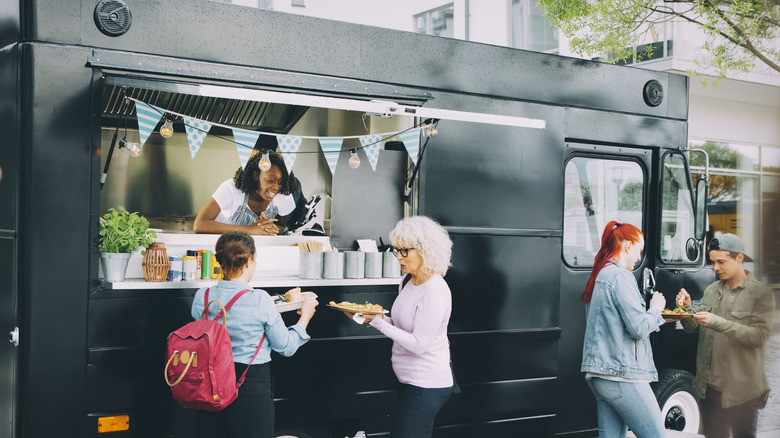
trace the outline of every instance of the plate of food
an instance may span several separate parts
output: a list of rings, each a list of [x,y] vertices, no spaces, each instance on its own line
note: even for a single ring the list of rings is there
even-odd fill
[[[678,307],[673,310],[667,309],[662,310],[662,317],[667,321],[677,321],[686,318],[690,318],[694,316],[694,314],[687,311],[680,307]]]
[[[372,314],[386,314],[390,311],[383,309],[382,305],[368,303],[360,304],[344,301],[337,303],[331,300],[327,306],[337,310],[351,313]]]
[[[286,291],[284,295],[277,295],[273,298],[278,311],[281,313],[300,309],[305,298],[308,297],[316,298],[317,296],[314,292],[308,291],[303,291],[298,287]]]

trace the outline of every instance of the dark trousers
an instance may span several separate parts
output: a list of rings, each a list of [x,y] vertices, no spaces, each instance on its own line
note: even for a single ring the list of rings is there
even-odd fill
[[[733,438],[756,438],[758,412],[761,402],[760,398],[749,401],[743,404],[726,408],[722,408],[722,393],[713,389],[712,387],[708,387],[704,398],[701,403],[704,437],[711,438],[729,438],[729,431],[733,432]]]
[[[397,403],[392,426],[391,437],[396,438],[427,438],[432,436],[434,420],[437,414],[446,401],[450,398],[453,388],[423,388],[406,384],[400,384],[398,394]]]
[[[274,438],[274,417],[273,384],[269,363],[250,366],[244,382],[240,388],[236,400],[220,412],[197,411],[197,428],[196,437],[201,438]],[[236,375],[239,379],[247,365],[236,364]]]

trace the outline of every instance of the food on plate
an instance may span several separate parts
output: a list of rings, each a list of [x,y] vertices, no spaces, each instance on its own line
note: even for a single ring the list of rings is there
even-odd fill
[[[373,312],[381,312],[384,310],[382,306],[377,304],[372,304],[367,302],[364,304],[360,304],[344,301],[337,303],[333,301],[329,301],[329,305],[351,310],[355,312],[355,313],[359,313],[368,311]]]
[[[291,302],[303,300],[302,299],[301,287],[296,287],[292,289],[291,289],[286,292],[285,291],[284,297],[286,302]]]
[[[681,307],[677,307],[673,310],[667,309],[663,309],[662,312],[663,315],[691,315],[693,314]]]

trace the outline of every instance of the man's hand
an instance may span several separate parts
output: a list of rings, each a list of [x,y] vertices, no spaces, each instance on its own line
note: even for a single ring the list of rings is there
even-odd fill
[[[707,327],[712,321],[713,314],[709,312],[698,312],[694,314],[694,318],[700,326]]]

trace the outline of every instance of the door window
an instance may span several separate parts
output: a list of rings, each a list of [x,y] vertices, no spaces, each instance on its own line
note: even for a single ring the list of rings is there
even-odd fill
[[[643,222],[643,213],[642,209],[645,186],[644,170],[638,162],[622,160],[587,157],[575,157],[567,163],[565,173],[565,195],[563,233],[563,258],[568,265],[574,267],[592,267],[596,254],[600,248],[601,234],[607,223],[612,220],[633,224],[641,229]]]
[[[687,240],[695,236],[694,229],[694,212],[691,183],[686,171],[685,162],[682,156],[678,154],[669,154],[664,159],[663,165],[662,186],[661,247],[661,259],[666,262],[677,263],[688,263],[695,260],[689,260],[686,250]]]

